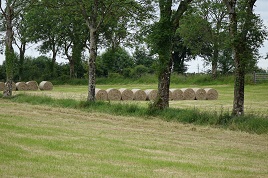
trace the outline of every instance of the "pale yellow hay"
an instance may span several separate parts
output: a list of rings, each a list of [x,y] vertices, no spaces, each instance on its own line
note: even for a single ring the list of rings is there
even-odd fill
[[[156,99],[158,94],[158,91],[154,89],[148,89],[144,91],[146,94],[146,98],[147,100],[151,100],[151,101]]]
[[[39,90],[38,89],[38,83],[35,81],[30,81],[26,82],[26,83],[28,90],[33,91]]]
[[[103,89],[96,88],[95,91],[95,96],[96,100],[108,100],[108,95],[106,90],[101,90]]]
[[[217,100],[218,98],[218,93],[215,89],[211,88],[206,88],[204,89],[206,92],[206,99],[209,100]]]
[[[118,100],[116,101],[121,100],[121,92],[117,89],[109,88],[111,89],[108,89],[106,90],[108,95],[108,100]]]
[[[195,93],[193,89],[191,88],[183,88],[181,89],[183,92],[183,99],[186,100],[194,100],[195,98]]]
[[[180,89],[170,89],[170,91],[172,94],[172,100],[183,100],[183,91]]]
[[[195,99],[198,100],[205,100],[206,98],[206,91],[204,89],[200,88],[193,88],[193,89],[195,93]]]
[[[132,91],[134,95],[134,100],[143,101],[147,100],[146,99],[146,94],[143,90],[139,89],[132,89]]]
[[[4,91],[5,87],[5,83],[4,82],[0,82],[0,91]]]
[[[53,88],[53,84],[51,82],[47,81],[42,81],[39,85],[39,89],[42,90],[52,90]]]
[[[20,91],[24,91],[28,90],[27,86],[25,82],[17,82],[16,85],[16,90]]]
[[[123,88],[119,89],[119,90],[121,94],[121,99],[124,100],[133,100],[134,96],[133,91],[130,90],[125,88]]]

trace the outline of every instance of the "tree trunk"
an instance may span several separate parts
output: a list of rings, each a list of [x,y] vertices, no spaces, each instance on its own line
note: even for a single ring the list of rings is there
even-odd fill
[[[75,78],[75,64],[74,60],[70,55],[70,59],[68,56],[69,60],[69,64],[70,72],[70,77],[71,79]]]
[[[246,1],[246,5],[243,10],[242,8],[241,10],[246,12],[246,17],[247,15],[245,22],[240,24],[241,32],[238,33],[238,28],[237,15],[236,11],[237,1],[235,0],[224,0],[225,3],[229,12],[230,26],[230,34],[233,40],[232,45],[234,55],[235,71],[234,97],[232,115],[235,116],[239,116],[244,115],[244,96],[245,74],[245,67],[247,62],[247,58],[250,52],[251,52],[247,47],[247,40],[248,28],[250,25],[251,18],[250,18],[252,14],[254,4],[257,0],[250,0]]]
[[[235,58],[234,56],[235,64],[235,78],[234,91],[234,95],[233,106],[232,115],[237,116],[244,115],[244,89],[245,77],[245,73],[243,65],[239,56],[239,55],[236,54],[240,52],[239,51],[235,51]],[[237,50],[236,48],[235,50]]]
[[[25,55],[26,47],[26,43],[22,43],[24,44],[21,44],[20,48],[19,51],[20,49],[19,60],[19,80],[22,81],[23,79],[22,75],[23,77],[23,67]]]
[[[88,92],[88,96],[87,100],[90,101],[95,101],[95,91],[96,75],[95,73],[96,69],[96,65],[97,49],[97,37],[96,32],[94,28],[90,29],[90,56],[88,64],[89,68],[89,77]]]
[[[6,47],[5,51],[6,63],[6,86],[3,92],[3,97],[8,97],[12,96],[12,87],[13,75],[14,57],[14,52],[12,44],[13,40],[13,28],[12,23],[14,15],[13,7],[8,3],[6,5],[6,12],[4,16],[6,21],[6,38],[5,43]]]
[[[172,7],[172,0],[159,0],[160,14],[160,19],[158,23],[158,28],[156,32],[157,33],[156,37],[159,38],[156,40],[157,52],[159,56],[159,60],[158,91],[158,96],[153,105],[156,108],[161,110],[169,107],[169,92],[170,82],[172,63],[172,58],[173,42],[177,28],[179,27],[179,22],[182,16],[187,9],[188,5],[192,0],[188,0],[180,1],[180,5],[178,7],[177,11],[173,14]]]
[[[169,65],[166,66],[165,70],[164,70],[159,74],[158,79],[158,96],[154,104],[155,107],[159,109],[164,109],[168,107],[169,107],[169,98],[170,80],[172,64],[172,59],[170,59]]]
[[[217,78],[217,74],[218,62],[218,58],[219,54],[218,49],[215,45],[215,44],[213,45],[216,47],[214,47],[212,59],[212,78],[215,79]]]

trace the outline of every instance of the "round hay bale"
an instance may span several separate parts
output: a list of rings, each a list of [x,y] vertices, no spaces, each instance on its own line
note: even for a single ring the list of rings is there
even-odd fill
[[[158,91],[154,89],[148,89],[144,91],[146,94],[146,98],[147,100],[151,100],[151,101],[156,99],[158,94]]]
[[[218,93],[215,89],[211,88],[206,88],[204,89],[206,92],[206,99],[209,100],[217,100],[218,98]]]
[[[183,92],[183,99],[186,100],[194,100],[195,98],[195,93],[193,89],[191,88],[183,88],[181,89]]]
[[[4,91],[5,87],[5,83],[4,82],[0,82],[0,91]]]
[[[38,89],[38,83],[35,81],[30,81],[26,82],[26,83],[28,90],[33,91],[39,90]]]
[[[95,88],[95,96],[96,100],[108,100],[108,95],[106,91],[107,90],[98,89],[100,88]]]
[[[183,91],[180,89],[170,89],[170,90],[172,94],[172,99],[175,100],[183,100]]]
[[[137,89],[132,89],[132,91],[134,95],[134,100],[143,101],[147,100],[146,99],[146,94],[143,90]]]
[[[42,90],[52,90],[53,88],[53,84],[51,82],[47,81],[42,81],[39,85],[39,89]]]
[[[118,100],[116,101],[121,100],[121,92],[117,89],[109,88],[111,89],[108,89],[106,90],[108,95],[108,100]]]
[[[193,89],[195,93],[195,99],[198,100],[205,100],[206,98],[206,91],[204,89],[200,88],[193,88]]]
[[[123,88],[119,89],[119,90],[121,94],[121,99],[124,100],[133,100],[134,96],[133,90],[132,92],[131,90],[124,88]]]
[[[16,90],[20,91],[24,91],[28,90],[28,88],[25,82],[17,82],[16,85]]]

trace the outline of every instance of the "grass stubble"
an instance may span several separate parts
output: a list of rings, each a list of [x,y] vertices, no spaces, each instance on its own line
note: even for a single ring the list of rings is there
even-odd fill
[[[135,117],[125,117],[93,112],[89,113],[78,110],[10,102],[11,101],[0,99],[0,151],[0,177],[244,177],[268,177],[268,134],[258,135],[241,132],[188,124],[182,124],[175,122],[167,122],[156,119],[146,119]]]

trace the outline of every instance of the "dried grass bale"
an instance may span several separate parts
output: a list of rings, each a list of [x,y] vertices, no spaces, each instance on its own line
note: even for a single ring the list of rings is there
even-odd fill
[[[108,100],[108,95],[106,91],[107,90],[103,90],[101,89],[95,88],[95,96],[96,100]]]
[[[151,101],[156,99],[158,94],[158,91],[154,89],[148,89],[144,91],[146,94],[146,99]]]
[[[186,100],[194,100],[195,98],[195,93],[193,89],[191,88],[183,88],[181,89],[183,92],[183,99]]]
[[[26,82],[26,83],[28,90],[33,91],[39,90],[38,89],[38,83],[35,81],[30,81]]]
[[[42,81],[39,85],[39,89],[42,90],[52,90],[53,88],[53,84],[51,82],[47,81]]]
[[[143,90],[137,89],[132,89],[132,91],[134,95],[134,100],[143,101],[147,100],[146,99],[146,94]]]
[[[121,92],[117,89],[109,88],[111,89],[108,89],[106,90],[108,95],[108,100],[118,100],[116,101],[121,100]]]
[[[28,88],[25,82],[17,82],[16,85],[16,90],[20,91],[24,91],[28,90]]]
[[[124,88],[123,88],[119,89],[119,90],[121,94],[121,99],[124,100],[133,100],[134,96],[133,90],[132,92],[131,90]]]
[[[5,87],[5,83],[4,82],[0,82],[0,91],[4,91]]]
[[[195,99],[198,100],[205,100],[206,98],[206,91],[204,89],[200,88],[193,88],[193,89],[195,93]]]
[[[183,100],[183,91],[180,89],[170,89],[170,91],[172,94],[171,95],[171,99],[174,100]]]
[[[218,92],[214,89],[210,88],[206,88],[204,89],[206,92],[206,99],[209,100],[217,100],[218,98]]]

